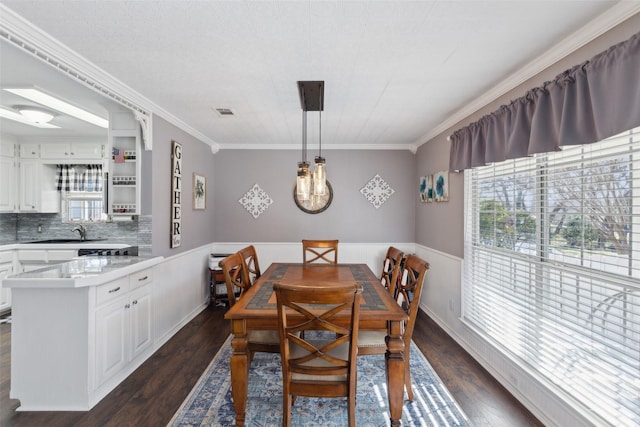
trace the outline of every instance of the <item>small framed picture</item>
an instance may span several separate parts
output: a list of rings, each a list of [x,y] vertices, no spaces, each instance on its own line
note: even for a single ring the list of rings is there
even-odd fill
[[[193,173],[193,210],[204,210],[206,207],[206,177],[197,173]]]
[[[433,184],[432,175],[427,175],[429,176],[424,176],[420,177],[419,190],[420,201],[423,203],[433,202]]]
[[[433,178],[434,198],[436,202],[441,202],[448,201],[449,197],[448,178],[448,171],[442,171],[436,173]]]

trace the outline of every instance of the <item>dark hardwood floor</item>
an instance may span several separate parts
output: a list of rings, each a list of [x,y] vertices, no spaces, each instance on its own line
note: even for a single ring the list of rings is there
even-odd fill
[[[192,388],[230,332],[229,322],[223,319],[225,309],[209,307],[183,328],[127,379],[89,412],[15,412],[20,402],[9,399],[10,377],[10,347],[11,327],[7,324],[0,324],[0,426],[42,427],[95,426],[165,426]],[[519,426],[543,426],[540,422],[517,401],[474,360],[425,314],[420,312],[413,338],[460,405],[474,426],[510,427]]]

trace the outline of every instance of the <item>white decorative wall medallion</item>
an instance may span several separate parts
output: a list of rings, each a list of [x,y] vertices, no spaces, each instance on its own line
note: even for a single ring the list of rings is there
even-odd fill
[[[384,202],[386,202],[396,190],[390,187],[388,183],[377,174],[359,191],[377,210]]]
[[[273,202],[273,201],[265,191],[261,189],[257,183],[243,195],[239,202],[255,219],[267,209]]]

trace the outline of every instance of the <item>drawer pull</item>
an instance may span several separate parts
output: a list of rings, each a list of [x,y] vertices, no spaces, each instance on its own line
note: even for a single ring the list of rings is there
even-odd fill
[[[148,277],[146,274],[145,276],[138,279],[138,281],[143,281],[148,279]]]
[[[122,288],[118,287],[113,289],[112,289],[107,292],[109,293],[113,293],[118,291]]]

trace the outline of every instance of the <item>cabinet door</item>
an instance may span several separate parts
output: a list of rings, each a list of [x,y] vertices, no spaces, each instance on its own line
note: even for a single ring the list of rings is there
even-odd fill
[[[131,310],[130,314],[131,324],[131,359],[135,359],[140,354],[150,347],[152,343],[151,316],[151,291],[150,284],[135,290],[131,294]]]
[[[71,145],[71,156],[75,159],[103,159],[103,145],[94,143],[77,143]]]
[[[129,304],[127,298],[120,298],[106,305],[96,311],[96,382],[99,387],[102,384],[109,378],[123,368],[128,363],[128,324]]]
[[[41,159],[69,159],[71,155],[71,144],[67,143],[52,143],[49,142],[41,144]]]
[[[19,210],[23,212],[35,212],[39,210],[40,193],[39,166],[36,160],[21,160],[19,167],[20,173],[20,185]]]
[[[16,208],[16,162],[15,158],[0,156],[0,211],[5,212],[13,212]]]
[[[39,144],[27,143],[23,143],[21,144],[20,145],[20,157],[22,158],[31,159],[35,159],[39,158]]]
[[[4,263],[0,265],[0,311],[3,311],[11,307],[11,296],[10,289],[3,288],[1,284],[1,280],[8,275],[13,273],[13,263]]]

